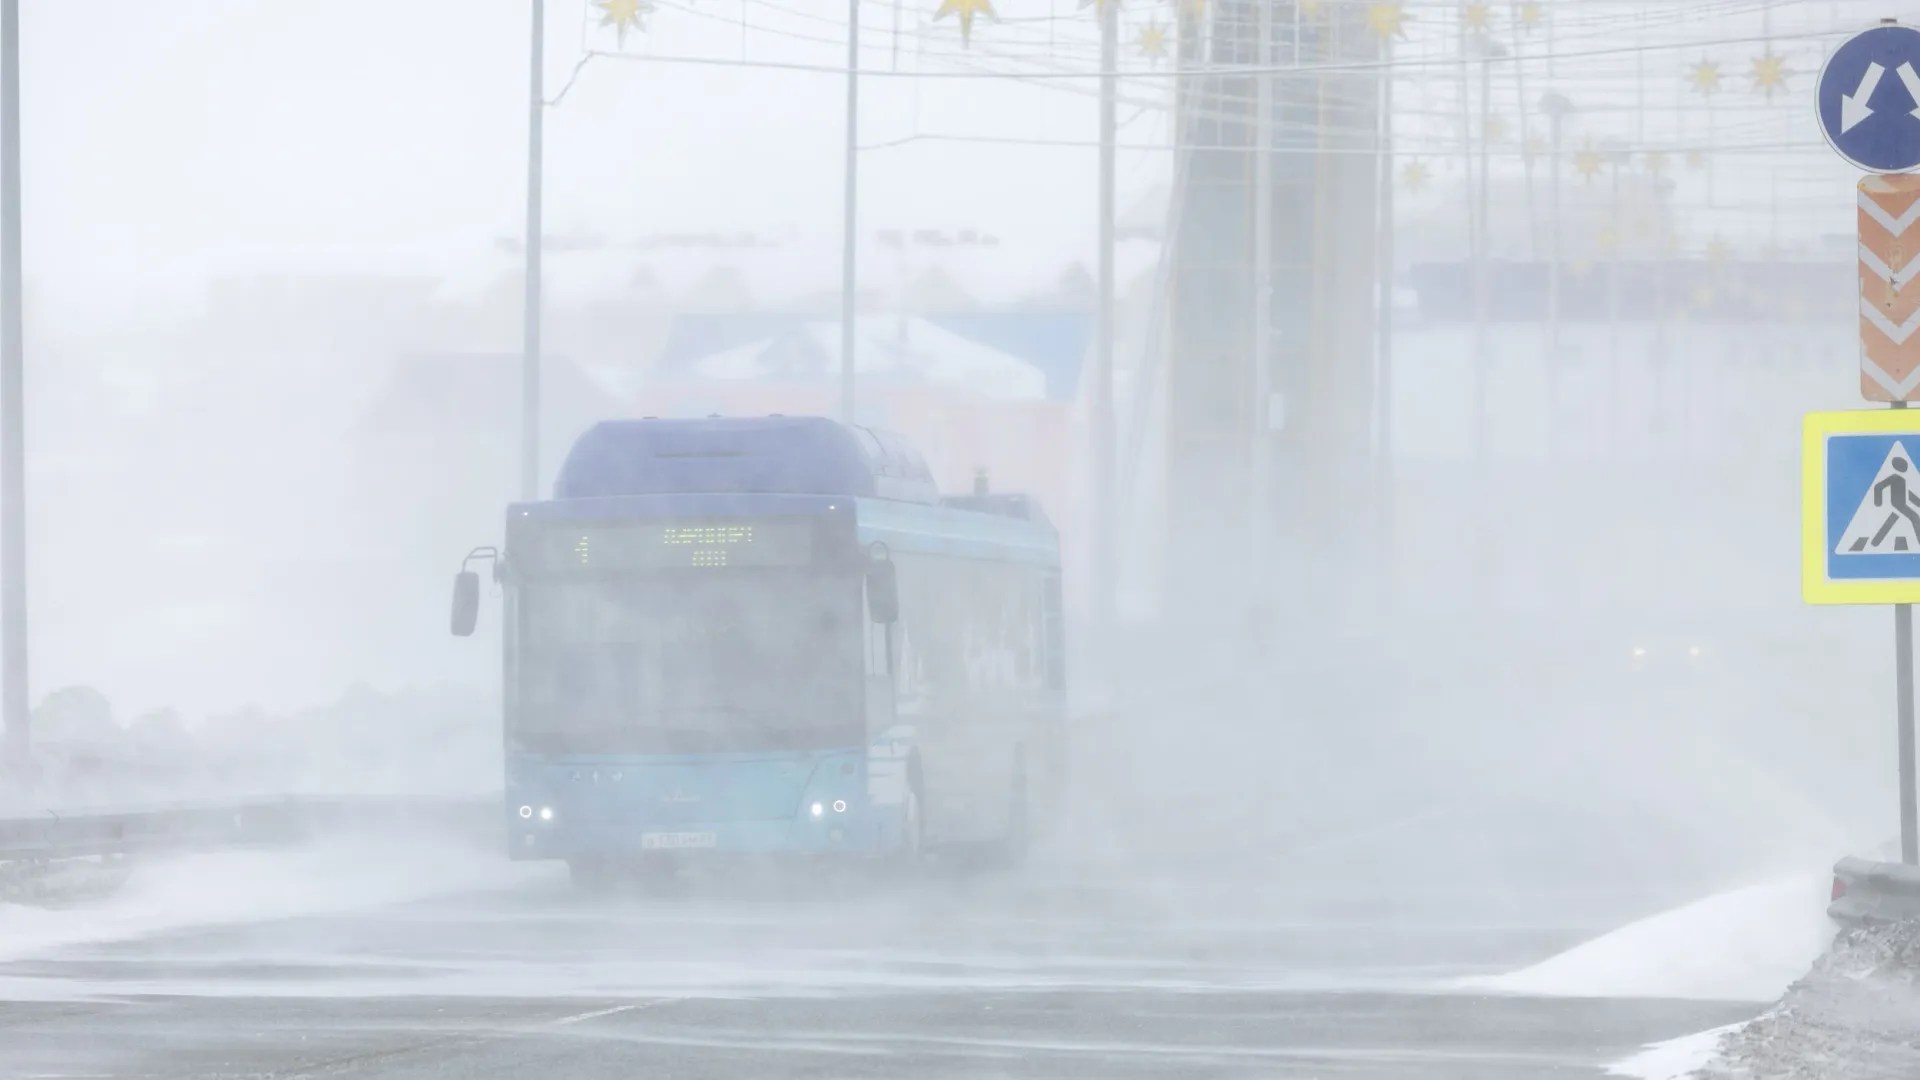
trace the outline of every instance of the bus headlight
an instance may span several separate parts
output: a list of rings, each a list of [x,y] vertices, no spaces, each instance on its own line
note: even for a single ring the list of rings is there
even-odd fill
[[[553,817],[553,811],[551,807],[542,807],[538,813],[542,821],[551,821]]]
[[[823,805],[819,802],[815,802],[811,804],[810,810],[812,815],[817,818],[822,816],[824,810]]]

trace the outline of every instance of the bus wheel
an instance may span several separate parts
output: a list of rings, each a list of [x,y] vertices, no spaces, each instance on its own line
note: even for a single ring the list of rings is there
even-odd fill
[[[1016,759],[1011,788],[1007,830],[998,846],[998,861],[1009,867],[1018,867],[1025,862],[1030,844],[1030,804],[1024,756]]]
[[[903,806],[902,841],[899,853],[901,862],[908,864],[916,863],[922,858],[924,850],[924,822],[918,784],[909,786]]]
[[[903,866],[911,866],[920,862],[924,855],[924,803],[922,797],[922,786],[918,761],[909,764],[908,783],[902,806],[901,841],[893,860]]]

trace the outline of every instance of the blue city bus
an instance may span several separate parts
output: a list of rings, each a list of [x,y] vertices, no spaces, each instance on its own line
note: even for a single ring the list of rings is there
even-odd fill
[[[931,850],[1020,857],[1055,795],[1064,761],[1064,642],[1058,533],[1030,497],[985,491],[942,497],[923,458],[899,436],[817,417],[608,420],[582,434],[562,464],[551,499],[508,507],[504,550],[475,549],[456,578],[453,633],[471,634],[479,605],[475,562],[490,560],[504,596],[505,820],[512,859],[566,859],[577,882],[599,886],[628,872],[729,855],[816,856],[912,860]]]

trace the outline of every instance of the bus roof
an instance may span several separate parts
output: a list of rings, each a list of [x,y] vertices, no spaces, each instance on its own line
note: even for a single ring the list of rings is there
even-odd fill
[[[937,505],[941,498],[923,456],[900,436],[823,418],[773,416],[750,418],[604,420],[580,435],[561,467],[553,492],[556,500],[680,494],[791,494],[850,496]]]

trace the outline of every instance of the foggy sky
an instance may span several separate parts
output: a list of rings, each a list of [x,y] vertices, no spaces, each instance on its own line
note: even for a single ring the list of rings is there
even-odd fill
[[[446,270],[521,232],[525,181],[528,18],[525,0],[353,0],[303,6],[214,0],[162,5],[113,0],[96,4],[23,4],[23,114],[28,277],[44,302],[108,309],[153,299],[189,303],[206,273],[270,266]],[[547,122],[547,232],[624,238],[711,229],[795,232],[818,246],[822,286],[837,282],[845,83],[835,75],[598,59],[588,66]],[[864,153],[860,215],[866,228],[978,228],[1022,236],[1070,258],[1092,258],[1096,155],[1083,147],[917,142]],[[864,82],[863,144],[933,132],[1086,141],[1096,130],[1091,88],[968,79],[922,84],[876,76]],[[659,11],[649,37],[629,37],[625,50],[737,59],[743,54],[738,13],[771,29],[746,40],[749,59],[832,66],[844,63],[844,6],[811,0],[780,11],[738,2]],[[557,94],[585,48],[620,47],[585,15],[587,4],[548,3],[547,94]],[[1164,154],[1137,154],[1122,162],[1122,200],[1165,170]],[[888,69],[894,41],[890,16],[869,31],[868,64]],[[928,28],[934,50],[952,54],[957,36],[950,21]],[[912,63],[915,22],[931,12],[907,11],[901,50]],[[798,40],[781,18],[810,31]]]

